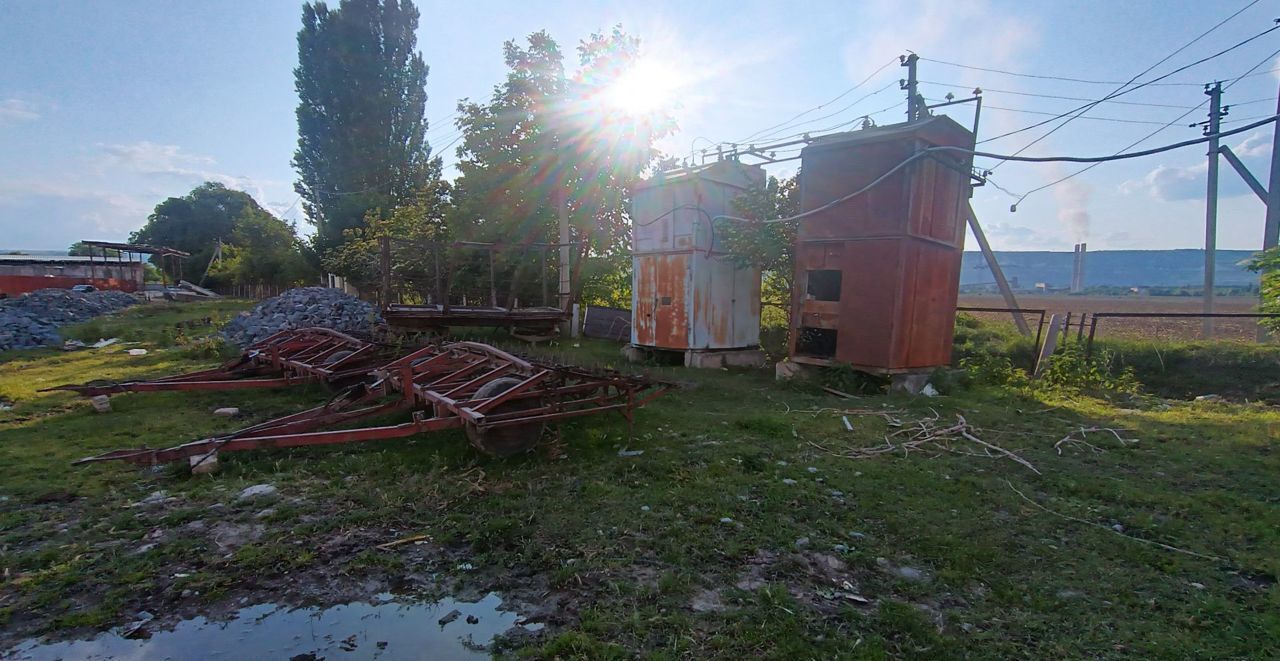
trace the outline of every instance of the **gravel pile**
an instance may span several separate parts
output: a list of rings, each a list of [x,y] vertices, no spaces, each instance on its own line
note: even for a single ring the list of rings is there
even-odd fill
[[[87,293],[78,293],[62,289],[42,289],[14,298],[0,300],[0,351],[5,350],[61,345],[62,341],[57,330],[61,326],[86,320],[96,316],[120,310],[141,302],[136,296],[118,291],[99,291]]]
[[[379,318],[372,305],[336,289],[317,287],[306,287],[289,290],[276,297],[265,300],[251,310],[240,314],[223,328],[222,335],[227,341],[240,346],[246,346],[282,330],[310,327],[323,327],[349,333],[366,333]]]

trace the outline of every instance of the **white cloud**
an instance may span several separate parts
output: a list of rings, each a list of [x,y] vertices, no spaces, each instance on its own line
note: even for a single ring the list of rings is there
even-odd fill
[[[172,178],[194,186],[207,181],[222,183],[228,187],[245,191],[259,201],[265,198],[264,187],[270,183],[245,176],[231,175],[216,170],[217,161],[212,157],[184,152],[180,146],[160,144],[147,141],[128,144],[98,144],[101,154],[95,161],[99,172],[124,170],[142,176]]]
[[[1120,184],[1120,192],[1127,193],[1146,192],[1156,199],[1171,202],[1186,200],[1203,200],[1208,172],[1208,162],[1203,160],[1193,165],[1158,165],[1144,176]],[[1271,136],[1266,133],[1256,131],[1235,145],[1231,145],[1231,149],[1258,179],[1265,181],[1268,170],[1267,161],[1271,159]],[[1219,197],[1232,197],[1240,195],[1251,195],[1251,191],[1225,160],[1219,160]]]
[[[1273,142],[1272,136],[1265,132],[1261,131],[1256,131],[1248,136],[1241,142],[1232,149],[1236,155],[1242,159],[1250,157],[1269,158],[1271,153]]]
[[[41,116],[35,104],[16,98],[10,98],[8,99],[0,100],[0,126],[9,123],[15,123],[38,120]]]
[[[1039,42],[1039,30],[1032,21],[995,6],[988,0],[920,0],[912,4],[908,12],[898,0],[875,0],[859,4],[858,23],[867,27],[863,35],[846,45],[843,53],[846,69],[851,80],[861,80],[885,63],[910,50],[923,57],[964,63],[981,62],[986,66],[1016,68],[1021,65],[1020,56]],[[983,74],[926,61],[919,63],[921,80],[943,80],[971,88],[983,79]],[[1014,129],[1018,120],[1004,113],[984,114],[985,132],[1002,133]],[[951,91],[958,96],[967,96],[966,89],[921,85],[922,95],[936,99]],[[905,78],[906,70],[893,61],[878,78]],[[882,123],[902,121],[903,115],[892,116],[887,113],[877,119]],[[953,117],[964,117],[968,111],[962,107],[951,109]],[[1004,86],[1017,92],[1021,88],[1015,80]],[[894,86],[881,96],[887,99],[889,94],[901,95]]]
[[[1052,250],[1060,247],[1066,243],[1061,237],[1045,233],[1037,229],[1025,226],[1000,223],[984,224],[984,232],[996,250]]]
[[[1122,193],[1129,194],[1145,192],[1157,199],[1164,201],[1179,201],[1203,199],[1206,193],[1207,161],[1202,161],[1191,165],[1179,166],[1158,165],[1142,177],[1121,183],[1119,189]],[[1231,146],[1232,150],[1258,179],[1265,181],[1268,171],[1272,142],[1271,136],[1263,132],[1254,132],[1237,144]],[[1251,194],[1250,190],[1224,158],[1220,163],[1219,186],[1219,197],[1229,197]]]

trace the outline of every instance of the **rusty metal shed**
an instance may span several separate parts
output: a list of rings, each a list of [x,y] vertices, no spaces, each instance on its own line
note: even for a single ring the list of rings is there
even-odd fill
[[[800,183],[801,211],[815,211],[800,224],[797,235],[790,355],[795,362],[822,365],[845,364],[870,373],[893,374],[927,371],[950,363],[965,225],[963,211],[970,195],[970,155],[945,151],[921,155],[921,150],[934,146],[974,147],[974,135],[945,115],[902,124],[868,129],[821,138],[803,149]],[[834,205],[839,200],[869,186],[866,192]]]
[[[765,184],[763,168],[727,160],[696,167],[664,172],[638,186],[633,193],[633,313],[631,340],[633,348],[642,351],[682,351],[687,366],[720,366],[724,364],[759,364],[763,359],[759,347],[761,269],[736,265],[718,244],[711,219],[719,215],[734,214],[733,200],[749,189]]]

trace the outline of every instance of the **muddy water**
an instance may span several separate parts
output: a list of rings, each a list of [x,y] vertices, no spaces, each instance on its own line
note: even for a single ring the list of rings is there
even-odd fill
[[[76,659],[288,659],[301,655],[300,659],[474,659],[488,656],[483,649],[495,636],[512,628],[521,617],[515,613],[498,610],[502,599],[493,592],[478,602],[470,603],[446,599],[433,603],[405,603],[386,594],[370,603],[350,603],[323,609],[313,608],[291,609],[267,603],[243,608],[227,621],[210,621],[202,617],[180,622],[172,630],[156,631],[148,638],[124,638],[118,630],[102,634],[90,640],[43,643],[32,640],[0,653],[0,659],[28,659],[35,660]],[[530,624],[526,628],[534,631],[542,625]]]

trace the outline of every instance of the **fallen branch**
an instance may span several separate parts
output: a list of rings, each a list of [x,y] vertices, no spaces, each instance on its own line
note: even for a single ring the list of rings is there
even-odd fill
[[[1060,456],[1063,452],[1062,447],[1064,444],[1073,445],[1084,445],[1094,452],[1099,454],[1106,451],[1084,440],[1084,437],[1090,432],[1109,432],[1114,435],[1122,447],[1126,446],[1130,443],[1137,443],[1139,439],[1129,439],[1123,438],[1117,430],[1111,428],[1099,427],[1081,427],[1077,430],[1073,431],[1055,443],[1054,448]],[[1081,438],[1074,438],[1075,434],[1080,434]]]
[[[1043,511],[1060,518],[1100,529],[1136,542],[1161,548],[1166,550],[1204,559],[1231,564],[1229,560],[1223,557],[1199,553],[1160,542],[1132,536],[1108,526],[1051,510],[1038,502],[1030,498],[1015,487],[1009,481],[1005,480],[1006,485],[1026,502]]]
[[[426,540],[430,539],[428,535],[423,534],[406,537],[374,546],[380,550],[388,550],[402,545]]]
[[[809,445],[830,455],[851,459],[865,459],[900,451],[906,456],[913,451],[944,451],[968,456],[1003,457],[1010,459],[1039,475],[1040,471],[1028,461],[1015,453],[980,438],[978,430],[968,423],[963,416],[957,415],[955,424],[943,427],[937,426],[941,416],[935,409],[932,416],[905,423],[882,411],[871,409],[835,411],[841,418],[850,415],[878,415],[884,417],[888,423],[899,428],[884,436],[885,444],[872,447],[855,448],[844,452],[838,452],[808,440]],[[973,443],[982,448],[982,452],[972,452],[954,447],[959,442]]]

